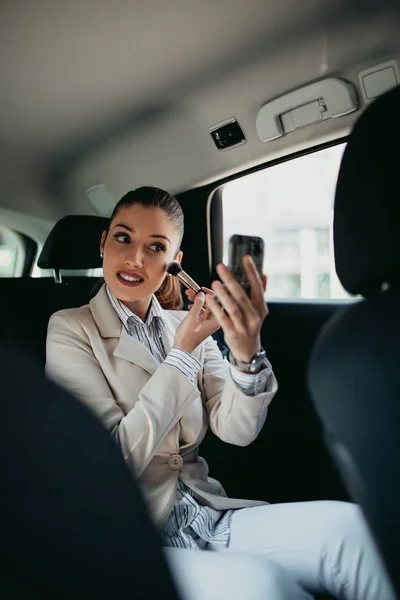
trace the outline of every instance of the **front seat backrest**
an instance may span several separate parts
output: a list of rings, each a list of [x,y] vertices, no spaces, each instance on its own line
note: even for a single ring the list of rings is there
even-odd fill
[[[69,599],[81,598],[105,600],[162,598],[166,600],[178,600],[177,594],[162,553],[158,536],[135,482],[127,468],[119,449],[108,433],[84,405],[37,373],[26,358],[13,348],[4,353],[0,346],[0,363],[2,367],[2,432],[0,438],[1,503],[0,520],[1,553],[0,570],[0,596],[4,598]]]
[[[315,346],[310,364],[309,383],[314,402],[324,425],[328,445],[353,498],[361,504],[391,578],[400,598],[400,285],[400,194],[399,190],[400,88],[396,88],[370,106],[359,119],[350,138],[342,160],[336,191],[334,213],[334,247],[338,277],[347,291],[363,297],[351,306],[338,312],[324,328]]]

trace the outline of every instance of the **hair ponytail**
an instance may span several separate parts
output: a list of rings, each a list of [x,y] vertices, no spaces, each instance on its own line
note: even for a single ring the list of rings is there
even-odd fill
[[[168,310],[178,310],[182,309],[183,305],[183,300],[181,286],[179,280],[175,277],[167,275],[164,280],[160,288],[156,291],[156,296],[159,302],[163,309]]]

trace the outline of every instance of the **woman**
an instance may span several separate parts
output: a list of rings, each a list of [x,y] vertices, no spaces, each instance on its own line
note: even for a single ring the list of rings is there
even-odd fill
[[[222,283],[215,281],[206,293],[186,293],[193,303],[189,313],[177,310],[182,304],[178,281],[166,274],[166,265],[173,259],[182,261],[183,213],[175,198],[156,188],[141,188],[127,194],[115,207],[108,230],[103,233],[100,244],[105,283],[89,305],[56,313],[50,320],[47,341],[47,373],[85,402],[99,417],[119,445],[129,467],[138,479],[161,534],[163,546],[261,555],[273,561],[306,590],[312,593],[327,592],[347,600],[384,600],[391,598],[379,560],[371,543],[357,506],[340,502],[316,502],[270,505],[262,502],[227,498],[220,483],[208,477],[208,465],[198,455],[198,449],[208,427],[223,441],[242,446],[249,444],[256,438],[265,420],[268,406],[277,390],[277,384],[271,367],[260,346],[260,330],[267,313],[263,295],[267,278],[260,278],[249,256],[242,261],[252,288],[250,300],[224,265],[216,267]],[[211,336],[221,326],[234,364],[225,362]],[[251,361],[257,365],[256,373],[246,372]]]

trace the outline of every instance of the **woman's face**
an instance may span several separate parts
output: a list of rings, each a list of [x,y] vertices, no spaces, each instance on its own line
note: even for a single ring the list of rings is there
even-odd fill
[[[103,233],[101,241],[100,250],[103,255],[103,274],[105,282],[116,297],[136,313],[146,312],[152,295],[161,285],[166,275],[166,265],[176,257],[180,262],[182,256],[181,252],[175,257],[179,242],[179,235],[175,225],[164,211],[158,208],[147,208],[137,203],[129,207],[122,208],[112,221],[107,235]]]

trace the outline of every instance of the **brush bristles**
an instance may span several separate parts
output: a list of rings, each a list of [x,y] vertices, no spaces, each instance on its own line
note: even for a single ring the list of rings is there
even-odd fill
[[[172,261],[167,265],[166,269],[167,271],[170,275],[177,276],[182,270],[182,268],[179,262],[175,260],[176,261]]]

